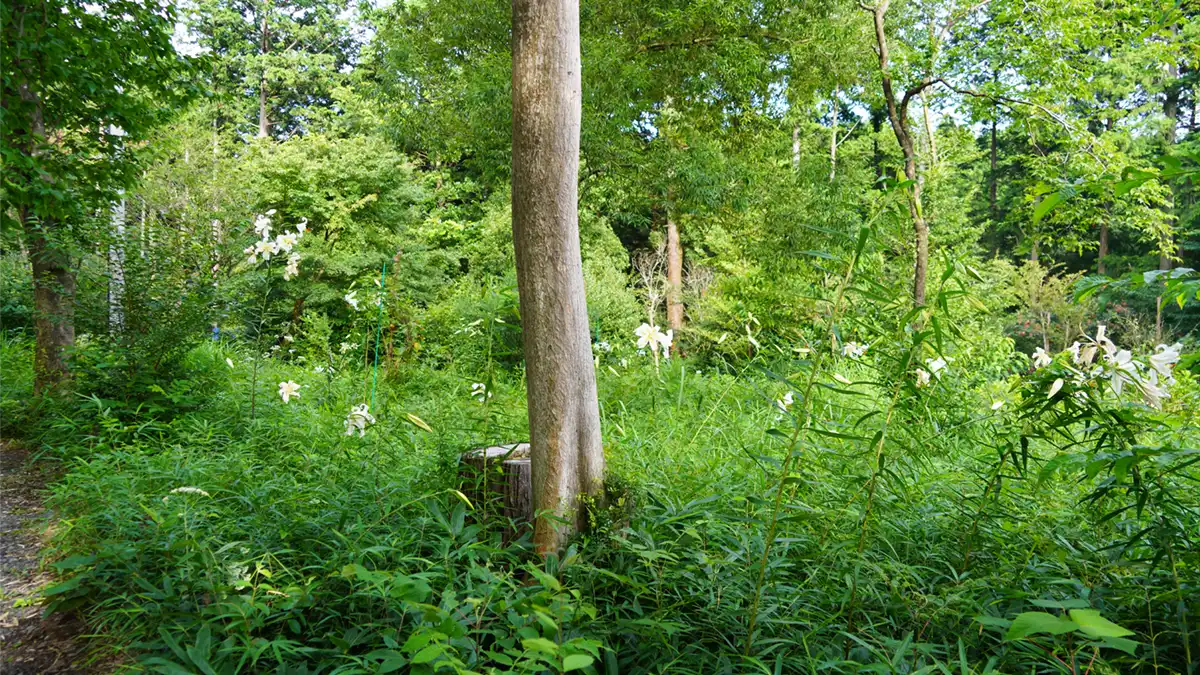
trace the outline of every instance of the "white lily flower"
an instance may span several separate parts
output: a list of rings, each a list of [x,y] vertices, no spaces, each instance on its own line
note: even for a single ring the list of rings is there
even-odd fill
[[[842,355],[856,360],[861,358],[865,353],[869,347],[869,344],[860,344],[856,342],[846,342],[842,348]]]
[[[360,308],[359,301],[356,295],[357,291],[350,291],[344,296],[344,300],[355,310],[358,311]]]
[[[1005,402],[1002,400],[998,400],[993,402],[991,406],[991,410],[996,411],[1002,408]]]
[[[297,244],[298,236],[292,233],[282,233],[276,237],[275,242],[277,249],[283,252],[290,252],[293,247]]]
[[[254,253],[262,256],[263,260],[269,260],[272,255],[278,252],[277,244],[273,241],[267,239],[263,239],[256,243]]]
[[[841,383],[847,385],[851,385],[852,381],[847,378],[839,373],[834,373],[832,378]]]
[[[303,218],[296,226],[296,233],[298,238],[303,237],[307,229],[307,218]]]
[[[1064,385],[1064,381],[1062,378],[1058,378],[1053,382],[1049,391],[1046,398],[1053,398],[1055,394],[1059,392]]]
[[[326,367],[321,365],[317,365],[313,369],[315,373],[320,374],[324,374],[326,371]]]
[[[243,253],[248,256],[248,263],[252,265],[257,263],[257,251],[255,245],[251,245],[244,249]]]
[[[931,382],[931,378],[930,373],[921,368],[917,368],[915,372],[916,376],[915,385],[918,388],[926,388]]]
[[[1053,361],[1053,358],[1044,348],[1038,347],[1032,356],[1034,368],[1040,369],[1050,365]]]
[[[1173,367],[1179,360],[1182,347],[1182,343],[1177,342],[1170,346],[1163,344],[1159,344],[1155,349],[1155,353],[1148,357],[1148,361],[1151,368],[1168,384],[1173,384],[1175,380],[1173,376]]]
[[[668,329],[665,334],[660,332],[657,336],[657,340],[665,357],[667,356],[673,343],[673,329]]]
[[[352,408],[346,419],[346,431],[345,435],[350,436],[357,430],[359,434],[360,438],[365,436],[366,427],[375,423],[376,419],[369,413],[369,408],[368,404],[364,403],[353,407]]]
[[[1132,353],[1128,350],[1118,350],[1113,354],[1106,357],[1109,367],[1109,377],[1114,392],[1119,396],[1122,392],[1124,384],[1140,381],[1137,365],[1132,359]]]
[[[302,386],[291,380],[279,383],[279,394],[285,404],[290,402],[290,397],[299,397],[300,395],[299,390]]]
[[[775,401],[775,405],[781,412],[786,413],[790,411],[790,409],[794,402],[794,395],[793,391],[789,390],[784,395],[782,398]]]
[[[284,272],[284,279],[289,280],[297,276],[299,272],[298,266],[302,256],[298,253],[292,253],[289,257]]]
[[[948,364],[948,360],[940,356],[934,359],[926,359],[926,364],[931,374],[936,377],[940,377],[941,371],[947,368]]]
[[[227,357],[225,360],[227,364],[230,368],[234,368],[234,363],[232,359]]]
[[[647,323],[643,323],[635,330],[635,334],[638,338],[637,347],[641,349],[648,347],[653,349],[657,349],[659,332],[658,328]]]
[[[273,214],[275,210],[267,211],[267,215],[263,215],[261,214],[256,217],[254,224],[254,230],[257,235],[263,238],[270,237],[271,223],[269,216]]]
[[[485,402],[488,399],[492,398],[493,392],[487,389],[486,385],[483,383],[473,383],[471,387],[471,396],[481,403]]]

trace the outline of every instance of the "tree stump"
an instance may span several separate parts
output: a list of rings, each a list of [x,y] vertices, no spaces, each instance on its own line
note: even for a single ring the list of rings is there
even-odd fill
[[[475,508],[475,519],[482,521],[497,516],[513,522],[513,528],[505,534],[506,541],[515,539],[529,527],[532,521],[532,479],[529,446],[528,442],[473,449],[461,455],[459,472],[462,492],[470,499]]]

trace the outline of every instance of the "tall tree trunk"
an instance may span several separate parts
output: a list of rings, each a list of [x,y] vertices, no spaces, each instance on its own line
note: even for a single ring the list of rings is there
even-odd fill
[[[1035,238],[1031,244],[1030,258],[1028,259],[1032,262],[1039,262],[1039,240]]]
[[[124,306],[125,286],[125,238],[126,202],[123,192],[113,205],[111,215],[111,234],[113,241],[109,247],[108,321],[110,333],[118,333],[124,330],[125,324]]]
[[[1107,215],[1100,225],[1099,242],[1097,261],[1097,273],[1101,275],[1107,274],[1106,265],[1106,260],[1109,250],[1109,224]]]
[[[994,225],[998,220],[998,207],[997,196],[998,190],[997,167],[997,116],[994,109],[990,127],[990,159],[989,182],[989,215]]]
[[[259,127],[257,137],[266,139],[270,134],[270,126],[268,108],[268,99],[266,70],[265,63],[260,75],[259,88]],[[265,9],[261,19],[260,38],[260,55],[265,56],[269,50],[269,28],[267,15]]]
[[[35,324],[34,394],[48,393],[65,383],[69,376],[66,350],[74,344],[74,303],[76,282],[67,252],[46,236],[55,229],[55,223],[48,219],[39,220],[29,212],[21,213],[33,272]]]
[[[830,107],[831,121],[830,144],[830,168],[829,181],[834,182],[836,175],[836,154],[838,142],[838,100],[839,88],[835,87],[831,101]]]
[[[667,233],[667,319],[668,327],[677,333],[682,329],[684,322],[684,306],[682,300],[683,268],[683,251],[677,225],[672,215],[670,200],[668,200],[666,225]],[[678,351],[673,343],[672,350]]]
[[[800,134],[799,125],[795,124],[792,128],[792,153],[791,157],[792,163],[792,167],[794,171],[799,169],[800,157]]]
[[[1170,153],[1176,141],[1178,123],[1180,91],[1179,82],[1179,68],[1177,63],[1172,62],[1167,65],[1168,82],[1164,92],[1163,112],[1166,120],[1163,139],[1166,153]],[[1161,243],[1159,270],[1169,270],[1173,268],[1172,250],[1175,246],[1174,238],[1170,237]],[[1163,335],[1163,299],[1161,295],[1156,298],[1156,341],[1161,342]],[[1173,226],[1176,220],[1174,204],[1174,185],[1167,184],[1171,197],[1166,207],[1168,220]],[[1177,25],[1172,27],[1172,31],[1177,37],[1179,29]]]
[[[525,357],[533,487],[534,546],[544,556],[560,549],[572,531],[586,524],[582,497],[602,498],[604,461],[579,241],[577,204],[579,141],[581,113],[581,74],[578,0],[512,0],[512,110],[512,217]]]
[[[873,19],[882,86],[888,119],[904,156],[904,171],[907,180],[913,182],[908,194],[910,215],[913,220],[915,251],[913,282],[913,293],[914,305],[921,306],[925,305],[928,261],[929,233],[922,206],[922,186],[917,169],[914,142],[908,125],[907,108],[912,96],[919,95],[926,84],[920,85],[905,92],[898,104],[890,72],[890,62],[884,20],[890,0],[881,0],[878,5],[870,9]]]

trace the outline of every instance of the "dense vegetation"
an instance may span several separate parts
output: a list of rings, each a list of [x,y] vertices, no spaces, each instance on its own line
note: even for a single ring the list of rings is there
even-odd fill
[[[458,459],[467,449],[528,439],[525,363],[512,227],[510,7],[462,0],[354,4],[343,0],[198,0],[171,8],[140,0],[15,0],[3,3],[3,161],[0,429],[64,470],[49,499],[57,520],[45,556],[58,581],[44,590],[47,611],[78,611],[126,667],[164,673],[586,672],[591,673],[1200,673],[1200,317],[1197,89],[1200,17],[1194,4],[1165,1],[999,0],[583,2],[580,17],[583,68],[579,227],[607,470],[606,499],[589,512],[590,527],[547,558],[464,482]]]

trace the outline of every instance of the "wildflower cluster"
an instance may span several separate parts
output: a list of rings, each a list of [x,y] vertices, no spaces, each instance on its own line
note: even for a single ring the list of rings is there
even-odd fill
[[[488,399],[492,398],[493,393],[485,384],[476,382],[471,385],[471,396],[481,403],[485,402]]]
[[[353,407],[345,420],[346,428],[345,435],[351,436],[356,430],[361,438],[365,436],[366,427],[375,423],[376,421],[375,417],[370,414],[368,404],[364,403]]]
[[[949,360],[941,356],[924,361],[927,368],[917,368],[915,372],[915,385],[919,388],[924,388],[930,385],[933,378],[940,378],[942,371],[948,367]]]
[[[868,344],[862,344],[855,342],[846,342],[842,348],[842,355],[850,358],[856,360],[860,359],[866,352],[870,345]]]
[[[293,250],[307,230],[307,220],[303,219],[297,224],[294,232],[283,232],[272,239],[272,224],[271,217],[277,212],[272,209],[263,214],[258,215],[255,220],[254,227],[255,234],[261,238],[256,243],[244,249],[244,253],[248,256],[247,262],[252,265],[257,264],[260,257],[264,260],[270,260],[273,255],[289,254],[284,271],[284,279],[289,280],[298,275],[301,255]]]
[[[1101,393],[1105,385],[1119,398],[1128,385],[1137,390],[1147,405],[1157,408],[1161,407],[1162,400],[1169,397],[1168,387],[1176,382],[1172,372],[1181,355],[1182,343],[1158,345],[1153,353],[1143,360],[1136,359],[1130,350],[1119,348],[1106,334],[1106,326],[1102,324],[1097,327],[1095,338],[1086,336],[1083,342],[1077,341],[1055,358],[1039,347],[1032,357],[1035,368],[1039,370],[1054,367],[1053,374],[1062,374],[1050,386],[1047,397],[1052,398],[1070,381],[1073,385],[1077,396],[1086,397],[1090,392]]]

